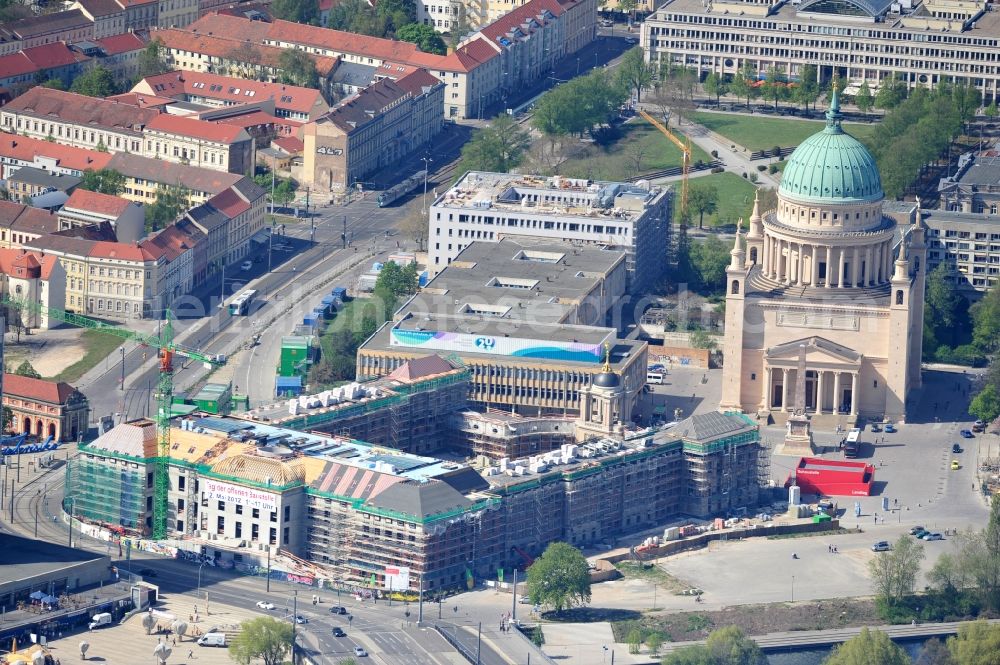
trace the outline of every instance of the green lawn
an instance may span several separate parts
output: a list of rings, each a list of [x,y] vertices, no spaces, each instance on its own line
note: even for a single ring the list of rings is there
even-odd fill
[[[85,346],[85,352],[82,358],[66,368],[60,373],[53,377],[44,377],[48,380],[72,383],[76,381],[84,374],[103,360],[124,342],[121,338],[94,330],[89,329],[82,332],[80,341]]]
[[[690,188],[703,187],[709,185],[715,187],[718,193],[717,213],[704,215],[704,227],[734,225],[739,217],[744,217],[744,231],[752,210],[755,186],[747,180],[733,173],[725,172],[690,179]],[[692,226],[696,226],[698,222],[698,215],[693,215]]]
[[[692,120],[752,151],[769,149],[775,146],[788,147],[797,145],[809,136],[823,129],[823,121],[817,121],[783,117],[777,117],[707,112],[695,112],[689,115]],[[878,124],[844,123],[844,129],[860,140],[867,143],[877,130]]]
[[[682,165],[682,153],[672,142],[655,128],[640,119],[634,119],[622,127],[622,137],[607,147],[589,143],[582,154],[564,163],[559,170],[561,175],[594,180],[623,181],[633,176]],[[711,157],[696,145],[692,144],[692,161],[711,161]],[[636,170],[636,150],[643,150],[638,163],[640,168]]]

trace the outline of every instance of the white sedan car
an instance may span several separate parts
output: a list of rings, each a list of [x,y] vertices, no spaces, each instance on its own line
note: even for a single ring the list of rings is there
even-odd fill
[[[257,608],[265,610],[274,610],[275,606],[273,603],[266,601],[259,601],[255,604]]]

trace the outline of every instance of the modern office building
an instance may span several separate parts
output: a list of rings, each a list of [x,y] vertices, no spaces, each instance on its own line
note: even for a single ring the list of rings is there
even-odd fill
[[[923,227],[919,222],[899,245],[897,222],[882,211],[883,192],[877,165],[865,146],[842,130],[838,99],[834,93],[825,129],[802,142],[789,158],[777,195],[777,209],[760,213],[756,200],[746,239],[738,232],[727,272],[725,352],[721,409],[782,416],[798,407],[816,414],[828,413],[902,420],[906,417],[908,401],[921,382],[920,372],[926,256]],[[797,381],[804,382],[804,404],[794,403]]]
[[[977,296],[995,286],[1000,280],[1000,216],[995,214],[940,210],[919,210],[923,225],[926,226],[928,271],[932,271],[942,264],[949,270],[948,278],[956,285],[970,291],[968,295]]]
[[[896,74],[909,86],[935,86],[943,81],[969,82],[989,100],[995,97],[1000,83],[1000,18],[993,3],[952,0],[926,0],[922,2],[882,0],[666,0],[642,25],[641,44],[650,62],[664,62],[697,69],[702,76],[711,72],[730,77],[748,62],[762,78],[771,66],[795,80],[806,65],[816,65],[821,83],[836,77],[847,81],[846,94],[853,94],[864,81],[875,90],[883,79]]]
[[[429,268],[433,274],[440,272],[473,241],[496,242],[502,239],[523,237],[574,242],[580,245],[623,251],[627,256],[628,292],[638,294],[649,292],[666,274],[673,195],[669,188],[654,186],[644,181],[633,183],[596,182],[584,179],[481,172],[469,172],[434,200],[429,212],[428,254]]]

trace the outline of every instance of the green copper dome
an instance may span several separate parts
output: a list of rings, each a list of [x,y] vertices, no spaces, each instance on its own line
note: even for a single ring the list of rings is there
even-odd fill
[[[796,148],[790,157],[782,177],[779,193],[800,200],[831,203],[880,200],[883,196],[879,172],[874,158],[862,143],[842,130],[838,96],[835,91],[830,109],[827,113],[827,125],[822,131],[810,137]]]

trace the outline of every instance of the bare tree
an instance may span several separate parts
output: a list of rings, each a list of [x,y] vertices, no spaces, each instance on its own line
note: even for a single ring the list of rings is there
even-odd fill
[[[428,231],[428,220],[426,212],[415,208],[405,217],[400,222],[398,227],[399,231],[407,237],[411,239],[416,243],[418,251],[422,251],[424,242]]]
[[[642,170],[643,160],[648,151],[646,144],[641,141],[635,141],[625,151],[625,157],[629,164],[629,169],[633,176],[640,174]]]
[[[560,169],[565,162],[582,154],[586,150],[575,137],[561,136],[556,135],[545,140],[536,141],[528,153],[532,164],[537,171],[548,175],[554,175],[559,174]]]

